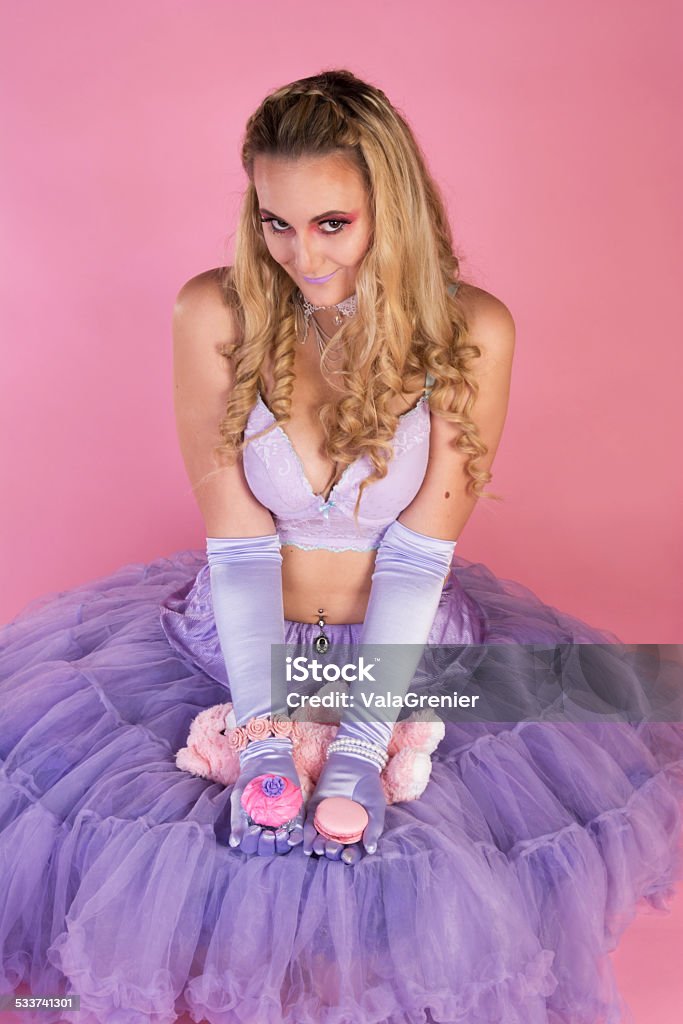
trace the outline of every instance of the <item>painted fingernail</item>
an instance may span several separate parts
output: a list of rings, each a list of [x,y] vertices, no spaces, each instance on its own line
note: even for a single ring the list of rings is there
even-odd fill
[[[367,847],[367,854],[371,854],[375,853],[376,849],[377,849],[376,844],[372,844]]]
[[[229,839],[229,845],[232,847],[236,847],[238,844],[239,846],[240,838],[234,835],[231,835]]]

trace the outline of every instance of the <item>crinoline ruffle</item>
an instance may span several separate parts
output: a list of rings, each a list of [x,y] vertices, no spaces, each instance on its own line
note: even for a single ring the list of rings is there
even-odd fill
[[[663,913],[682,874],[680,802],[683,791],[683,724],[675,722],[447,722],[445,739],[434,754],[430,782],[421,800],[390,806],[378,852],[351,868],[293,853],[279,859],[250,858],[228,848],[230,790],[179,771],[173,759],[198,711],[227,699],[226,687],[201,666],[213,639],[197,602],[184,622],[193,658],[171,645],[158,614],[173,594],[190,594],[202,557],[184,552],[149,564],[129,566],[71,591],[36,601],[0,634],[2,727],[0,731],[0,860],[7,883],[0,928],[3,991],[25,984],[34,992],[79,993],[83,1024],[167,1024],[186,1011],[213,1024],[356,1024],[431,1024],[441,1022],[528,1024],[618,1024],[623,1014],[607,955],[639,907]],[[467,591],[470,619],[509,651],[497,647],[493,661],[477,661],[478,672],[508,671],[513,694],[528,673],[550,672],[555,663],[526,656],[515,641],[609,643],[609,637],[544,605],[524,588],[497,580],[489,570],[457,560],[454,582]],[[598,658],[565,658],[558,665],[565,678],[621,669],[617,649]],[[439,621],[447,643],[452,599],[447,593]],[[354,639],[350,627],[326,627],[335,639]],[[41,1011],[44,1024],[62,1019]]]

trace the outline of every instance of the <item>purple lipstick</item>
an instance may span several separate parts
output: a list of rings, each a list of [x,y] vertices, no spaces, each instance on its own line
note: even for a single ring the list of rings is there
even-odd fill
[[[321,277],[317,278],[307,277],[306,275],[302,275],[304,279],[307,283],[316,284],[320,284],[325,283],[331,279],[337,271],[336,270],[328,275]]]

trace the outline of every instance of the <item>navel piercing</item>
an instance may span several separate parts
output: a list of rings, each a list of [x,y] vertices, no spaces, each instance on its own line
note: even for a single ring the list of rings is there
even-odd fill
[[[317,653],[322,654],[326,653],[330,645],[329,639],[324,632],[325,620],[323,614],[323,607],[318,610],[318,625],[321,631],[320,635],[314,640],[314,646]]]

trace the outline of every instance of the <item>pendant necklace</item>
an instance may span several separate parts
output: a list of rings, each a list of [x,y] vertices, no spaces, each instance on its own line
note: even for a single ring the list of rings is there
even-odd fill
[[[295,311],[299,341],[303,345],[307,339],[309,325],[312,319],[314,332],[318,345],[319,351],[322,357],[326,346],[331,339],[332,335],[328,335],[321,327],[314,315],[317,310],[335,310],[334,323],[339,328],[343,323],[345,318],[349,318],[355,315],[357,311],[357,298],[355,294],[339,303],[330,306],[313,304],[303,296],[301,290],[296,295]]]

